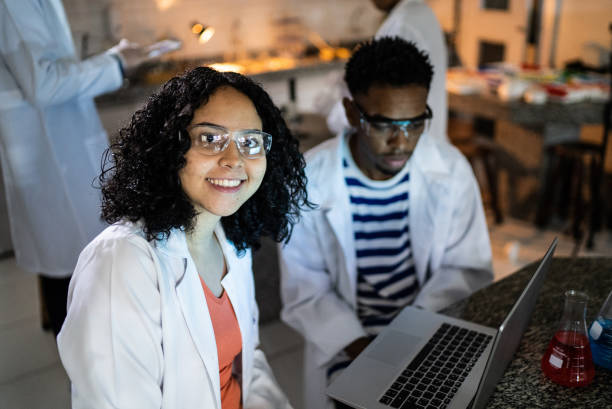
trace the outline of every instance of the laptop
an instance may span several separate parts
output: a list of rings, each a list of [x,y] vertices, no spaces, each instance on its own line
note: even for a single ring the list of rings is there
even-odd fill
[[[405,308],[329,386],[326,392],[331,398],[356,408],[372,409],[409,408],[483,408],[512,358],[528,324],[557,243],[556,237],[549,248],[536,271],[500,327],[496,329],[409,306]]]

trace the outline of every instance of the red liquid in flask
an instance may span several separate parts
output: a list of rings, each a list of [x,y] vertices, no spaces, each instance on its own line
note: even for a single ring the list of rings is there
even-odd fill
[[[567,387],[585,386],[591,383],[594,377],[595,372],[588,338],[583,334],[572,331],[558,331],[553,338],[550,343],[547,351],[542,358],[541,366],[544,373],[553,381]]]

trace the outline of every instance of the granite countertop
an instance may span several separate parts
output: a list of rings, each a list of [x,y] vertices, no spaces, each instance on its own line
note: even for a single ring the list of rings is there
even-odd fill
[[[544,376],[540,368],[540,361],[552,338],[563,312],[565,291],[572,289],[586,292],[590,298],[587,307],[587,327],[589,327],[612,288],[612,258],[554,258],[542,288],[531,320],[513,360],[509,365],[489,401],[487,408],[612,408],[612,371],[596,366],[595,380],[589,385],[581,388],[567,388],[554,383]],[[524,287],[535,271],[539,262],[531,264],[508,277],[475,293],[467,299],[448,308],[443,313],[492,327],[498,327],[512,307]]]

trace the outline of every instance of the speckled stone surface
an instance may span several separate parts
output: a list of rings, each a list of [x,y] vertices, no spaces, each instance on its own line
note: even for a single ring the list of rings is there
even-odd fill
[[[531,320],[513,360],[506,370],[488,404],[489,408],[612,408],[612,371],[596,366],[595,380],[588,386],[580,388],[567,388],[556,384],[545,377],[540,368],[540,361],[548,346],[555,332],[564,309],[564,292],[573,289],[586,292],[590,298],[587,307],[587,328],[591,324],[612,288],[612,258],[554,258],[542,288]],[[448,308],[444,313],[491,327],[499,326],[537,267],[538,263],[533,263],[518,272],[475,293],[471,297]]]

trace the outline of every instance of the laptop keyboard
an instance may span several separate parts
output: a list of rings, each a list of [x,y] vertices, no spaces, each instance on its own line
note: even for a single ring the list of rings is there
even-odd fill
[[[492,338],[490,335],[445,323],[444,322],[417,355],[379,400],[379,402],[394,408],[408,409],[415,408],[437,409],[444,408],[448,405],[466,377]]]

